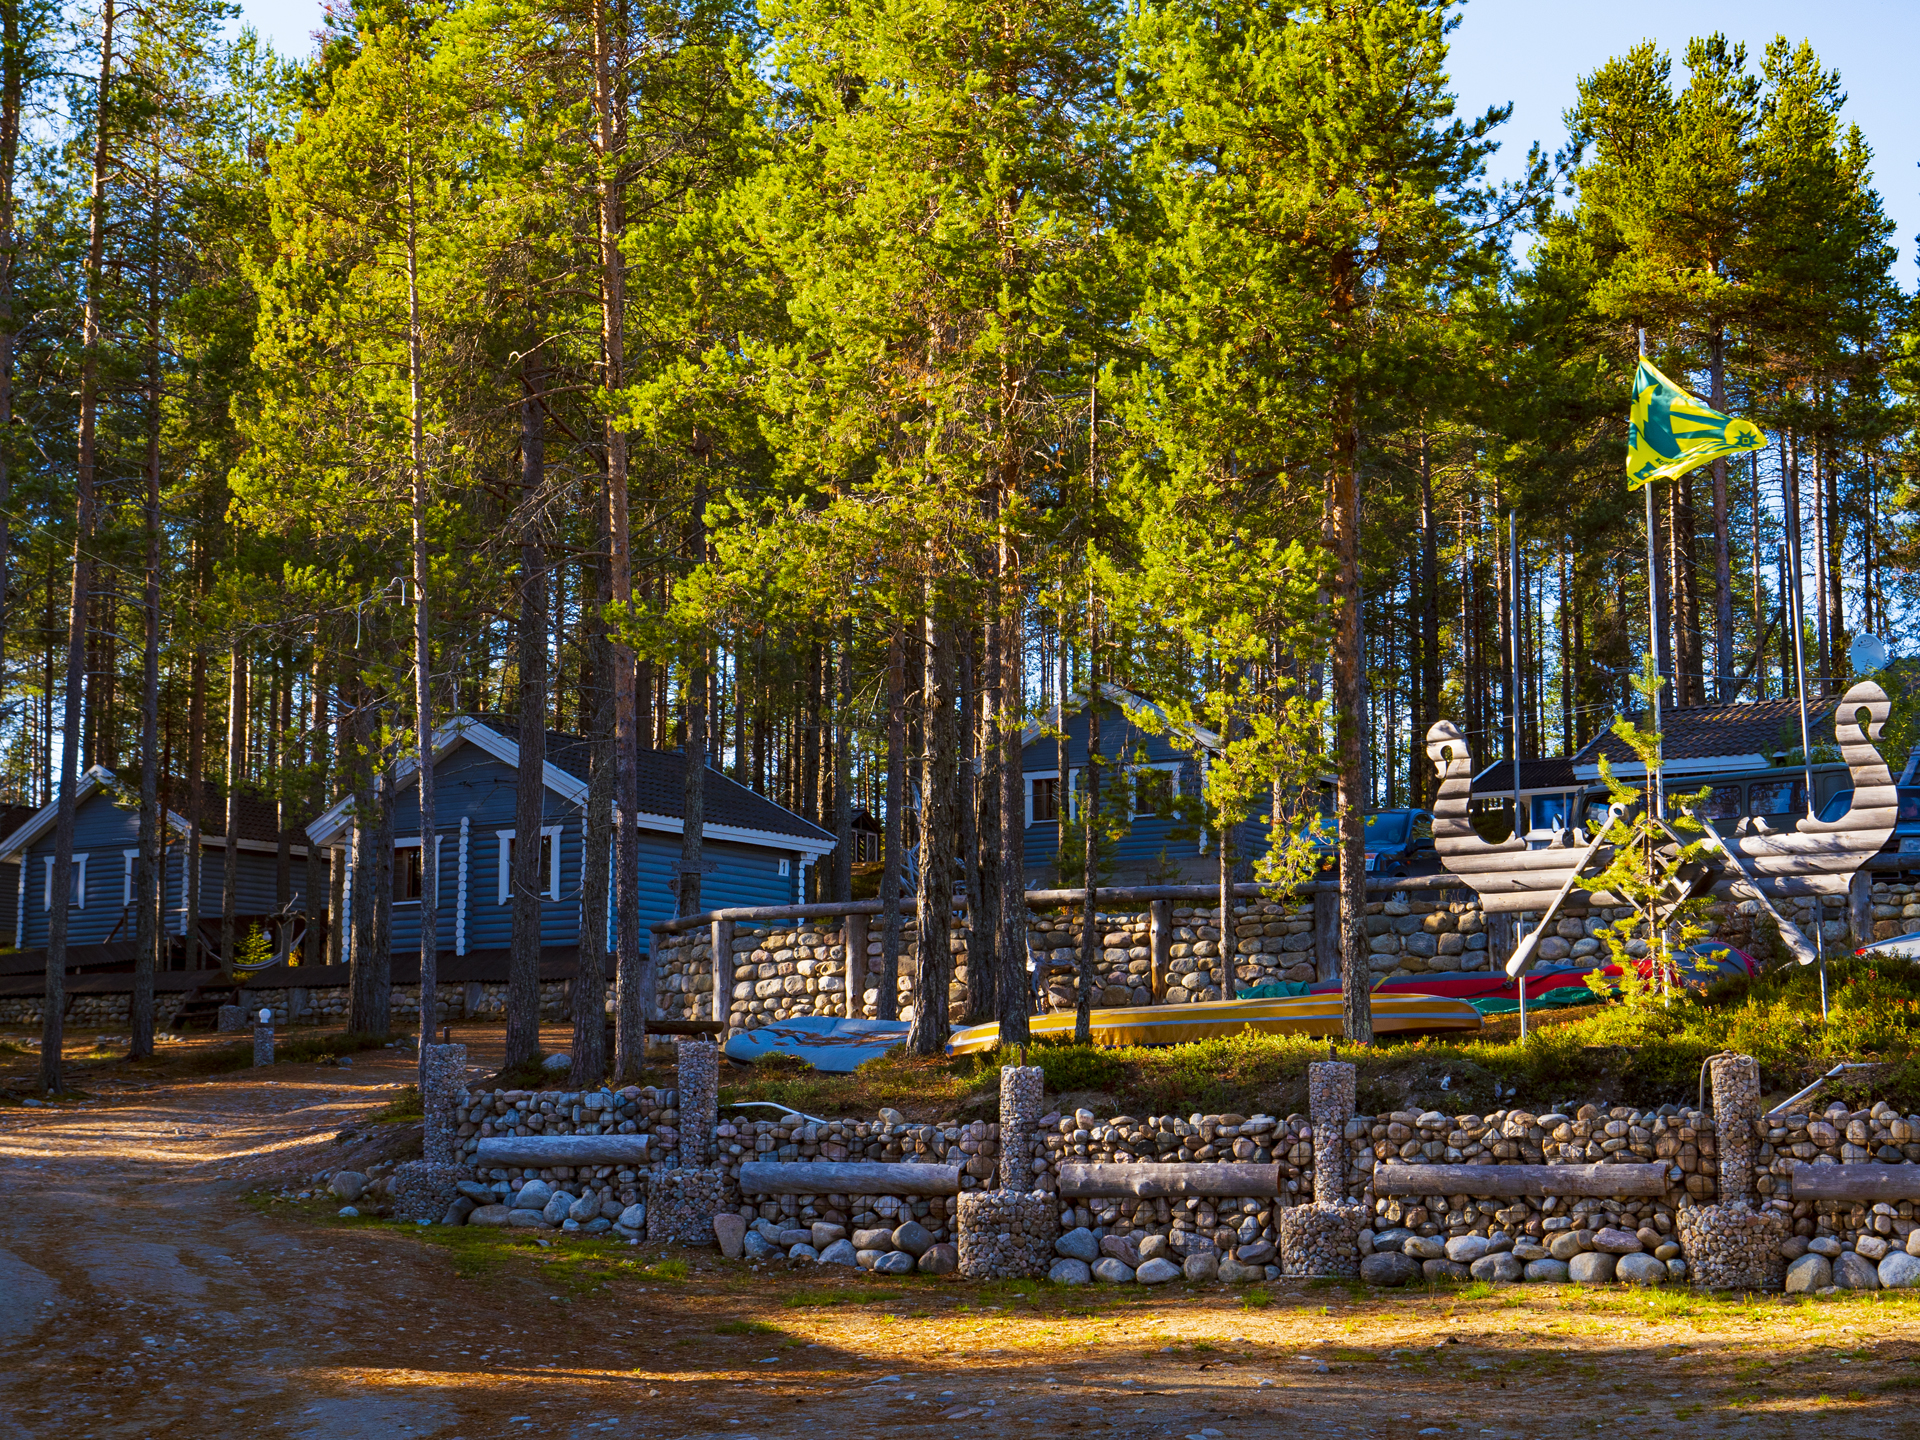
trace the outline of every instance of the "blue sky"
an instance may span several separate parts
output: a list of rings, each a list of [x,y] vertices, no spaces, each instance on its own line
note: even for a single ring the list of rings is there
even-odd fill
[[[1875,153],[1875,179],[1890,217],[1898,223],[1899,280],[1911,292],[1916,286],[1915,237],[1920,230],[1920,130],[1912,111],[1913,57],[1920,53],[1920,0],[1833,0],[1813,5],[1772,0],[1671,0],[1663,4],[1636,6],[1544,0],[1468,0],[1454,38],[1450,64],[1463,115],[1511,101],[1515,108],[1493,168],[1497,175],[1512,175],[1535,140],[1552,150],[1565,140],[1561,115],[1574,100],[1576,79],[1642,39],[1653,39],[1678,58],[1690,37],[1720,30],[1747,45],[1755,64],[1774,34],[1811,41],[1827,66],[1838,69],[1849,96],[1845,117],[1860,125]],[[244,17],[286,54],[305,55],[321,14],[318,0],[243,0]]]

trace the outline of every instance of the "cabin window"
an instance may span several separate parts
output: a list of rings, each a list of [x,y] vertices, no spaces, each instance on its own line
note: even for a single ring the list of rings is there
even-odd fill
[[[423,885],[422,848],[419,841],[396,843],[393,855],[393,885],[392,898],[394,902],[417,901],[423,897]]]
[[[73,886],[71,903],[73,908],[84,909],[86,905],[86,881],[87,855],[77,853],[73,858]],[[45,869],[43,899],[43,910],[51,910],[53,899],[53,878],[54,858],[50,855],[44,859]]]
[[[1177,767],[1139,767],[1130,773],[1133,790],[1133,813],[1136,817],[1152,815],[1171,809],[1173,799],[1178,792]]]
[[[123,850],[124,867],[123,888],[123,906],[132,905],[135,895],[135,884],[139,855],[139,850],[135,848]]]
[[[1030,781],[1030,824],[1056,822],[1059,818],[1059,780],[1056,775],[1033,777]]]
[[[540,869],[545,878],[542,898],[556,901],[560,899],[559,867],[561,826],[542,827]],[[512,891],[512,858],[516,848],[515,830],[496,831],[499,844],[498,902],[508,904]]]
[[[786,877],[790,876],[791,870],[791,863],[789,858],[783,857],[777,860],[777,874],[781,877]]]
[[[392,898],[395,903],[423,900],[423,881],[420,839],[414,838],[397,840],[394,847],[393,864],[393,889]],[[443,854],[444,837],[436,837],[436,857]],[[441,900],[445,898],[443,885]]]

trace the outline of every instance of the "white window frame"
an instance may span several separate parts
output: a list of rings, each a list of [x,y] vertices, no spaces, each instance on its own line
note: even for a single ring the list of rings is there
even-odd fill
[[[1158,771],[1170,775],[1170,796],[1177,799],[1181,793],[1181,761],[1165,762],[1148,762],[1128,766],[1126,771],[1130,790],[1135,790],[1133,783],[1135,775],[1142,771]],[[1150,810],[1135,809],[1130,818],[1138,818],[1155,813]],[[1134,804],[1138,803],[1136,789]]]
[[[125,869],[123,881],[123,906],[133,904],[136,872],[140,852],[137,847],[123,850]]]
[[[1058,823],[1060,795],[1056,794],[1056,817],[1052,820],[1037,820],[1035,816],[1035,782],[1039,780],[1059,780],[1059,773],[1057,769],[1026,772],[1023,774],[1025,826],[1029,827],[1043,823]]]
[[[560,898],[560,874],[563,826],[558,825],[541,827],[540,834],[551,839],[548,882],[542,898],[557,902]],[[512,842],[517,832],[515,828],[496,830],[498,845],[498,904],[506,905],[510,898],[510,873],[509,860]]]
[[[393,850],[406,848],[421,848],[422,842],[419,836],[397,837],[393,842]],[[436,873],[444,852],[445,836],[436,835]],[[397,905],[422,904],[422,897],[410,897],[403,899],[395,897],[392,902]]]
[[[86,909],[86,893],[87,855],[82,853],[73,855],[74,900],[73,908],[82,910]],[[52,900],[53,869],[56,857],[46,855],[43,894],[43,911],[52,911]]]
[[[1102,766],[1103,792],[1105,796],[1104,782],[1111,780],[1117,768],[1123,774],[1131,792],[1134,775],[1139,771],[1152,770],[1167,773],[1171,778],[1171,795],[1176,798],[1182,794],[1181,777],[1184,762],[1178,761],[1132,763],[1123,767]],[[1078,821],[1079,801],[1083,793],[1078,782],[1086,767],[1070,767],[1068,774],[1069,818]],[[1028,824],[1033,825],[1031,784],[1027,788],[1027,808]],[[1033,771],[1033,778],[1057,778],[1058,771]],[[1130,819],[1152,814],[1153,811],[1135,811],[1129,813]]]

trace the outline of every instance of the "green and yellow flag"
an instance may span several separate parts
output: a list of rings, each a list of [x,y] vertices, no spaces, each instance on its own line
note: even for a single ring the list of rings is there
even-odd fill
[[[1683,390],[1642,357],[1634,379],[1627,472],[1630,491],[1654,480],[1677,478],[1720,457],[1766,448],[1764,434],[1750,422],[1720,414]]]

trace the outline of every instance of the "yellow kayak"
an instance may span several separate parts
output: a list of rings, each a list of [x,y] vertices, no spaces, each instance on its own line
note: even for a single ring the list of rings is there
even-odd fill
[[[1294,997],[1208,1002],[1182,1005],[1097,1008],[1091,1011],[1092,1042],[1108,1047],[1170,1045],[1235,1035],[1249,1028],[1257,1033],[1338,1036],[1344,1032],[1343,998],[1338,992]],[[1373,1026],[1376,1034],[1442,1031],[1480,1031],[1483,1023],[1479,1012],[1465,1000],[1397,992],[1372,995]],[[998,1024],[992,1021],[954,1032],[946,1053],[958,1055],[990,1051],[999,1045]],[[1075,1025],[1075,1013],[1069,1010],[1031,1017],[1029,1024],[1033,1039],[1071,1039]]]

